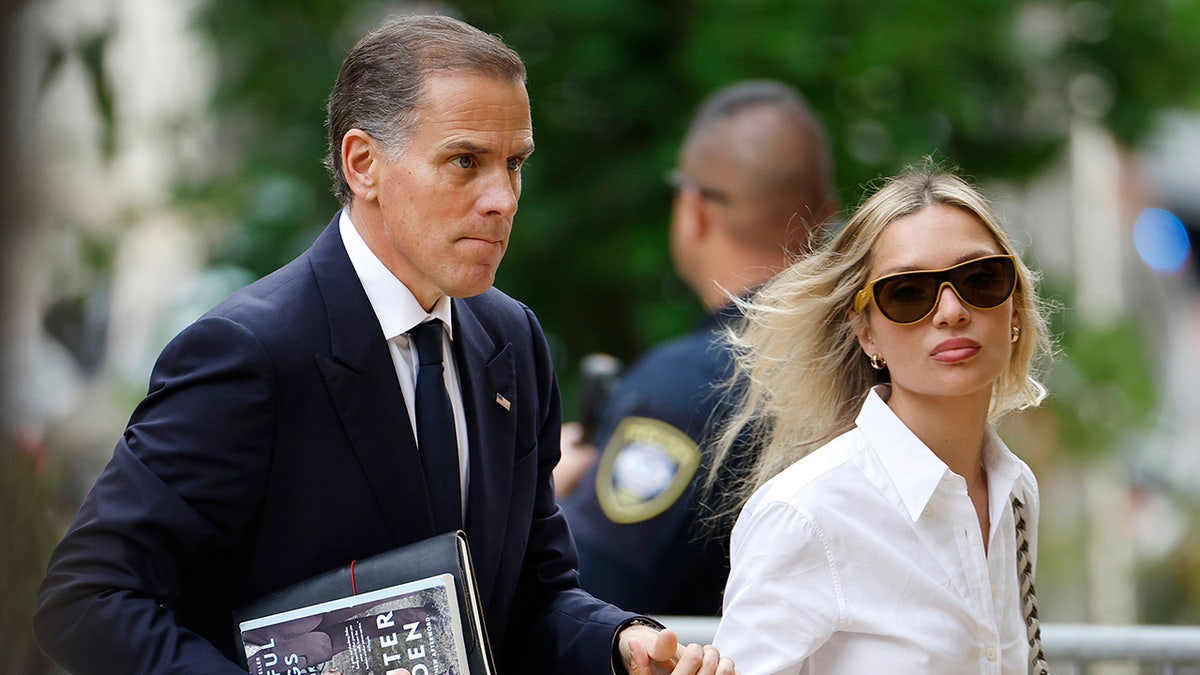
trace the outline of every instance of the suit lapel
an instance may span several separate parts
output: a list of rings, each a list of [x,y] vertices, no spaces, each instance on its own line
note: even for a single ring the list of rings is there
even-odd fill
[[[468,428],[470,472],[466,518],[466,528],[485,605],[495,582],[505,541],[511,496],[516,448],[514,444],[519,401],[515,389],[515,375],[512,345],[496,345],[467,303],[455,300],[453,313],[454,345]],[[499,396],[509,403],[507,408],[498,401]]]
[[[416,446],[392,360],[376,316],[345,251],[336,218],[316,241],[311,250],[312,267],[328,312],[332,355],[316,355],[316,361],[343,426],[396,546],[434,535],[432,512]]]
[[[393,363],[377,319],[344,248],[335,218],[310,249],[312,265],[330,320],[331,356],[316,355],[316,361],[356,456],[397,546],[434,535],[433,519],[419,456]],[[468,303],[454,300],[454,348],[468,429],[470,471],[465,525],[485,606],[495,585],[508,526],[515,455],[515,437],[519,402],[515,386],[514,357],[511,344],[496,345]],[[508,402],[508,408],[496,400],[498,395]]]

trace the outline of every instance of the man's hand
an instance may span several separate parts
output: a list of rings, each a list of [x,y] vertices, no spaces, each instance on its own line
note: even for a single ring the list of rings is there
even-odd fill
[[[679,644],[677,634],[670,629],[661,631],[645,625],[633,625],[623,630],[619,637],[619,647],[624,667],[630,675],[737,675],[733,662],[727,657],[721,657],[716,648],[711,645],[702,646],[693,643],[685,647]]]

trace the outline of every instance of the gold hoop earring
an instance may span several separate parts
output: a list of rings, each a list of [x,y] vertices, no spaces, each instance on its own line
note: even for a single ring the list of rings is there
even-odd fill
[[[878,371],[883,369],[887,366],[885,359],[877,354],[871,354],[869,357],[870,364],[872,368]]]
[[[1011,328],[1011,342],[1015,343],[1019,340],[1020,336],[1020,326],[1014,324]]]

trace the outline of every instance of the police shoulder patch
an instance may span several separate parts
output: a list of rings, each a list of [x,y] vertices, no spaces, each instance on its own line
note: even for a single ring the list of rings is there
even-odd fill
[[[606,517],[613,522],[621,524],[637,523],[658,516],[672,506],[685,491],[700,464],[701,453],[696,443],[686,434],[668,423],[652,418],[629,416],[620,422],[603,451],[596,480],[597,498]]]

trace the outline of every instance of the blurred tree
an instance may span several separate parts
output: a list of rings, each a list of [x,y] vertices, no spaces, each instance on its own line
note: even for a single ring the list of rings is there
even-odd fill
[[[599,349],[629,359],[648,345],[683,330],[701,309],[672,274],[666,246],[667,192],[663,183],[693,104],[714,88],[750,76],[782,79],[799,86],[830,126],[838,159],[837,178],[847,208],[858,200],[864,184],[930,154],[977,177],[1027,178],[1062,146],[1071,115],[1082,114],[1106,122],[1123,141],[1137,141],[1161,107],[1198,103],[1200,4],[1194,0],[1050,0],[997,3],[990,0],[911,0],[904,2],[757,0],[582,0],[568,4],[543,0],[463,0],[452,5],[315,0],[311,2],[210,0],[200,22],[222,61],[214,111],[224,122],[236,160],[219,180],[184,187],[181,195],[225,215],[236,225],[217,257],[263,274],[303,249],[336,208],[320,161],[325,151],[322,104],[346,48],[389,10],[444,11],[500,35],[527,60],[538,151],[527,167],[521,211],[497,285],[535,308],[551,338],[569,404],[577,359]]]
[[[0,421],[0,448],[7,448],[9,439],[15,434],[18,423],[10,411],[13,407],[11,399],[16,395],[8,384],[13,380],[7,355],[9,346],[16,334],[15,307],[20,305],[13,289],[18,287],[11,275],[13,267],[8,259],[20,234],[17,229],[24,226],[28,201],[14,184],[17,172],[11,160],[16,154],[16,123],[15,106],[1,106],[0,111],[0,160],[0,195],[0,199],[6,206],[6,215],[0,222],[0,259],[4,260],[0,268],[0,281],[3,285],[0,295],[0,384]],[[20,0],[0,0],[0,90],[9,91],[13,89],[15,54],[13,37],[16,12],[21,4]],[[7,450],[0,454],[0,462],[7,460]]]
[[[20,330],[17,309],[20,304],[18,282],[11,259],[30,223],[31,204],[19,180],[21,169],[13,162],[19,142],[16,123],[21,104],[4,105],[0,111],[0,199],[5,206],[5,216],[0,221],[0,327],[0,543],[0,672],[46,674],[51,666],[34,641],[30,621],[36,597],[36,590],[60,527],[51,510],[55,486],[43,478],[45,457],[38,454],[40,448],[23,435],[14,399],[22,394],[14,389],[10,348]],[[25,0],[0,0],[0,91],[15,92],[17,53],[15,36],[20,12],[24,9]]]
[[[1193,501],[1172,495],[1176,507],[1185,515],[1188,528],[1183,534],[1179,543],[1162,559],[1143,562],[1139,575],[1139,616],[1149,623],[1188,625],[1200,625],[1200,508]]]

